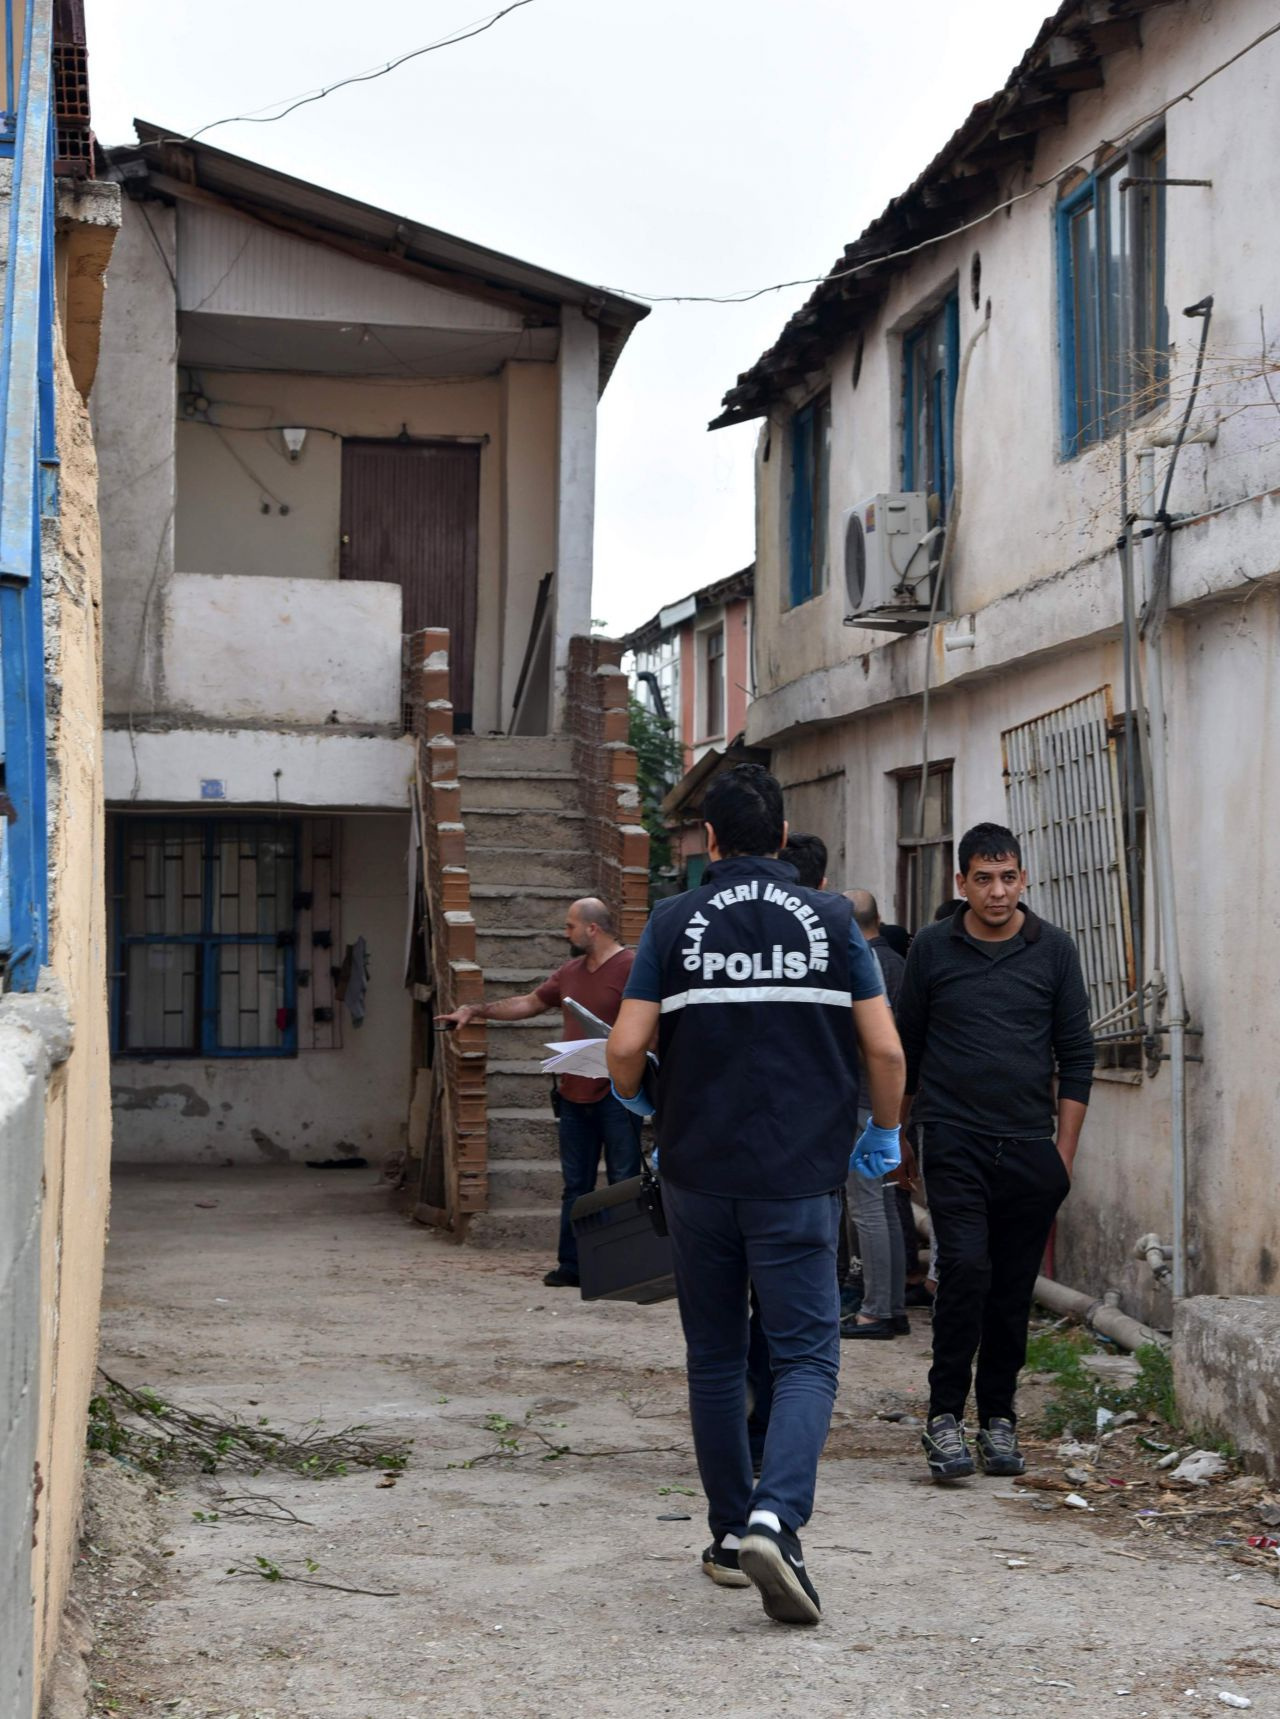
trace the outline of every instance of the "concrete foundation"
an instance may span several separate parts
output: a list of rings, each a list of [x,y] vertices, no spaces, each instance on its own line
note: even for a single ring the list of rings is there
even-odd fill
[[[1175,1306],[1173,1356],[1177,1401],[1182,1421],[1199,1434],[1233,1441],[1247,1467],[1280,1478],[1280,1297],[1231,1297],[1203,1296],[1186,1299]]]

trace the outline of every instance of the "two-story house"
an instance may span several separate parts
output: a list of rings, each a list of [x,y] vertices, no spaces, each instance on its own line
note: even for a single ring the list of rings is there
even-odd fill
[[[430,982],[414,971],[414,943],[425,934],[419,871],[426,850],[437,937],[452,939],[444,979],[538,980],[562,958],[564,902],[595,883],[592,809],[583,805],[566,714],[572,638],[590,635],[596,403],[644,307],[155,127],[139,124],[139,144],[109,151],[126,200],[109,286],[95,418],[102,463],[108,848],[116,1152],[121,1159],[254,1162],[389,1153],[405,1144],[411,1100],[432,1054]],[[438,845],[428,829],[427,783],[443,807]],[[479,1028],[448,1052],[484,1058]],[[416,743],[431,738],[431,769],[421,770]],[[417,724],[406,722],[407,689],[421,707]]]
[[[831,848],[844,848],[842,882],[872,888],[887,913],[916,928],[952,893],[956,838],[980,819],[1010,823],[1024,843],[1033,904],[1074,934],[1083,957],[1102,1055],[1075,1191],[1061,1223],[1057,1265],[1066,1279],[1168,1318],[1167,1299],[1134,1245],[1157,1231],[1171,1257],[1175,1290],[1274,1294],[1280,1271],[1280,1148],[1266,1058],[1280,1028],[1275,974],[1280,958],[1273,861],[1280,818],[1280,597],[1280,304],[1270,219],[1280,138],[1280,41],[1272,7],[1249,0],[1204,9],[1172,0],[1067,0],[1045,24],[1004,87],[979,103],[941,152],[846,251],[771,347],[736,383],[715,426],[757,420],[756,690],[746,727]]]

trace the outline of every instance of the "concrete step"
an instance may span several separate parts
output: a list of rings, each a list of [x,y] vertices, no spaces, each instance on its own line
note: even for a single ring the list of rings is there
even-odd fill
[[[532,1205],[482,1213],[472,1218],[468,1232],[468,1244],[485,1249],[501,1249],[512,1250],[536,1249],[547,1256],[548,1269],[555,1262],[559,1229],[559,1208]],[[572,1296],[576,1301],[576,1293],[565,1290],[558,1293]]]
[[[510,842],[481,842],[468,833],[467,860],[472,882],[503,884],[509,887],[523,888],[547,885],[570,887],[579,895],[585,893],[591,867],[591,856],[585,848],[547,848],[514,840]]]
[[[515,1208],[544,1208],[558,1210],[562,1192],[560,1163],[527,1158],[504,1159],[491,1156],[488,1163],[489,1210],[494,1212]]]
[[[472,912],[478,926],[484,930],[508,928],[522,930],[532,927],[562,927],[568,906],[578,897],[579,892],[572,887],[532,886],[522,888],[500,884],[479,884],[472,882],[471,889]]]
[[[536,1110],[544,1106],[550,1115],[551,1077],[543,1072],[537,1060],[502,1060],[491,1057],[486,1068],[486,1097],[490,1115],[498,1109]],[[540,1154],[543,1148],[539,1144],[537,1148]]]
[[[461,810],[469,851],[472,844],[526,844],[531,847],[546,849],[571,849],[582,845],[585,815],[579,810],[523,809],[472,806],[464,800]]]
[[[545,1042],[557,1042],[563,1037],[561,1011],[557,1009],[527,1020],[516,1022],[489,1021],[487,1025],[488,1037],[488,1053],[491,1059],[512,1061],[540,1059],[548,1053],[542,1048]]]
[[[459,769],[463,795],[468,805],[477,808],[522,809],[579,809],[578,777],[571,771],[470,770]]]
[[[544,978],[570,958],[569,947],[561,927],[532,929],[491,928],[481,923],[477,929],[477,959],[486,972],[492,967],[509,968],[516,965],[523,968],[544,967]]]
[[[573,743],[571,735],[547,736],[472,735],[458,737],[457,744],[460,771],[464,773],[470,770],[569,771],[573,769]]]
[[[552,1164],[558,1172],[559,1156],[557,1124],[550,1108],[548,1079],[544,1097],[527,1107],[500,1107],[487,1110],[489,1161],[537,1159]]]

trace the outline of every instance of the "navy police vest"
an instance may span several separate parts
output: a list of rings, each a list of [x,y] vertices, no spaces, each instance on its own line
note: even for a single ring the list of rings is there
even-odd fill
[[[684,1189],[741,1198],[791,1198],[826,1193],[844,1184],[854,1139],[859,1070],[851,1007],[849,956],[851,905],[844,897],[801,887],[789,862],[737,856],[710,866],[703,887],[657,904],[650,921],[662,972],[658,1133],[661,1177]]]

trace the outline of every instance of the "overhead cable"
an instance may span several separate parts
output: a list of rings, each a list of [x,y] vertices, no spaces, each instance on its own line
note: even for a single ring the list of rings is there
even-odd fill
[[[267,109],[278,106],[278,101],[250,113],[234,115],[207,124],[187,136],[166,138],[164,142],[193,142],[212,130],[234,123],[270,124],[283,119],[305,105],[317,102],[346,87],[380,78],[413,60],[435,51],[458,44],[488,31],[503,18],[521,7],[531,4],[534,0],[514,0],[494,14],[457,29],[447,36],[403,54],[383,64],[343,78],[330,85],[306,93],[295,99],[283,98],[288,104],[280,112],[270,113]]]
[[[1052,187],[1064,174],[1091,161],[1098,149],[1109,143],[1116,145],[1147,127],[1182,102],[1193,98],[1201,88],[1280,31],[1279,21],[1178,94],[1125,127],[1116,138],[1103,138],[1050,176],[1007,198],[982,214],[954,228],[898,250],[878,255],[848,268],[813,277],[802,277],[725,295],[674,294],[652,295],[625,288],[601,289],[652,304],[675,303],[742,304],[772,293],[803,286],[817,286],[843,280],[906,258],[972,230],[1024,200]]]

